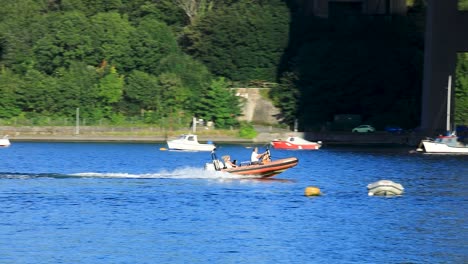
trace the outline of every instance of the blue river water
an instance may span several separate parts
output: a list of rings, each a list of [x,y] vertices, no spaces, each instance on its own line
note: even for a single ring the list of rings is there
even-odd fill
[[[273,159],[295,156],[299,158],[299,164],[271,180],[263,181],[204,171],[202,166],[211,159],[209,152],[181,152],[162,150],[163,144],[91,143],[48,143],[14,142],[11,146],[0,150],[0,263],[468,263],[468,156],[431,155],[411,154],[407,148],[376,148],[324,147],[317,151],[286,151],[272,150]],[[367,184],[386,178],[405,186],[405,193],[398,197],[372,197],[367,195]],[[220,145],[217,151],[219,157],[227,153],[239,161],[249,159],[252,146],[236,145]],[[323,195],[316,197],[305,197],[304,190],[309,186],[319,187]]]

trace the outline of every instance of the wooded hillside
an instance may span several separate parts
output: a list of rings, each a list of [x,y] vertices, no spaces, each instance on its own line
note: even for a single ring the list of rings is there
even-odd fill
[[[284,123],[291,125],[298,119],[302,130],[317,129],[333,119],[335,114],[359,114],[365,121],[376,125],[395,124],[412,129],[419,124],[423,53],[424,4],[413,0],[406,16],[348,16],[326,19],[307,16],[302,12],[304,1],[288,0],[39,0],[0,0],[0,121],[5,124],[18,123],[22,120],[34,120],[35,124],[74,118],[77,108],[89,124],[100,122],[115,124],[131,121],[152,124],[170,121],[187,126],[193,116],[213,121],[218,128],[235,127],[239,125],[237,118],[241,113],[240,99],[226,88],[269,85],[273,102],[281,109]],[[457,94],[458,122],[466,122],[467,102],[468,57],[461,54],[456,83]]]

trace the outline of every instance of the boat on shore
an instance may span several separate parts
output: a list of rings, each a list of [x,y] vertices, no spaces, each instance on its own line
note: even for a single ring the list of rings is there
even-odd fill
[[[10,136],[6,135],[2,138],[0,138],[0,147],[7,147],[11,145],[11,143],[9,139],[9,137]]]
[[[451,132],[451,124],[450,120],[451,106],[450,104],[451,100],[451,77],[450,75],[448,80],[447,105],[446,135],[439,135],[436,139],[429,138],[423,139],[416,150],[417,152],[431,154],[468,154],[468,144],[464,143],[461,138],[457,136],[455,131]]]
[[[199,143],[198,140],[197,135],[193,134],[182,134],[184,135],[180,135],[177,139],[169,140],[168,139],[167,143],[169,150],[173,150],[194,151],[212,151],[216,148],[214,144],[209,142],[204,144],[203,143]]]
[[[312,142],[299,137],[293,136],[289,137],[285,140],[280,139],[276,139],[272,140],[270,144],[276,149],[291,150],[317,150],[322,146],[322,142],[320,141],[316,142]]]
[[[281,173],[297,165],[299,161],[296,157],[290,157],[276,160],[272,161],[269,149],[268,148],[265,155],[260,162],[254,163],[248,161],[242,162],[234,167],[229,168],[220,160],[217,158],[214,149],[211,154],[212,161],[205,164],[205,170],[214,171],[220,171],[238,175],[249,176],[254,176],[260,178],[267,178],[272,177]]]

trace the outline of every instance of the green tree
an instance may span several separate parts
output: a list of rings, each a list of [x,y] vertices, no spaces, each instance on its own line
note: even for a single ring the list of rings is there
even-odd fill
[[[162,73],[164,72],[176,74],[181,80],[184,87],[189,87],[190,91],[190,96],[188,106],[191,112],[195,110],[194,106],[200,99],[203,95],[203,92],[206,86],[210,84],[212,76],[207,67],[200,62],[185,54],[181,53],[173,53],[163,58],[162,58],[157,67],[155,72]]]
[[[93,55],[95,64],[105,59],[110,64],[120,68],[131,66],[131,51],[130,38],[134,30],[134,29],[127,20],[126,16],[122,16],[115,12],[110,12],[106,13],[99,13],[91,18],[92,28],[92,38],[94,43],[95,51]]]
[[[95,15],[99,13],[112,12],[120,11],[123,7],[121,0],[60,0],[58,4],[59,9],[66,11],[78,11],[83,13],[87,16],[91,16]]]
[[[96,64],[92,56],[94,51],[93,42],[90,33],[91,25],[86,17],[81,12],[67,12],[63,14],[57,14],[49,16],[49,32],[38,41],[34,47],[35,56],[37,63],[36,68],[51,75],[57,68],[67,68],[74,61],[82,61],[91,65]]]
[[[169,116],[173,115],[178,116],[182,114],[187,107],[188,97],[189,99],[190,94],[189,90],[183,86],[181,79],[175,74],[171,73],[162,73],[158,78],[158,86],[161,102],[162,108],[158,109],[162,116]]]
[[[197,22],[186,36],[187,46],[186,50],[196,58],[205,63],[214,74],[226,77],[234,81],[264,80],[269,81],[276,80],[279,62],[288,43],[289,11],[285,3],[279,0],[274,0],[262,3],[244,0],[231,5],[223,6],[207,14],[204,18]]]
[[[157,87],[158,87],[158,79],[154,76],[144,72],[138,71],[132,71],[126,79],[126,83],[124,87],[124,96],[128,102],[132,105],[138,107],[130,107],[138,110],[132,112],[133,114],[137,113],[141,113],[145,111],[154,111],[160,109],[161,105]]]
[[[132,35],[131,39],[132,53],[134,69],[157,75],[161,74],[163,72],[155,72],[161,59],[171,54],[180,52],[176,39],[170,28],[165,23],[152,19],[144,19],[139,24],[136,30]]]
[[[457,57],[458,58],[456,71],[455,88],[455,107],[454,120],[455,124],[462,125],[468,125],[468,53],[459,53]]]
[[[458,9],[462,11],[468,11],[468,0],[458,0]]]
[[[241,115],[240,102],[234,91],[228,88],[228,82],[222,77],[212,80],[211,84],[207,87],[199,101],[196,105],[196,110],[195,115],[198,117],[208,121],[214,121],[216,128],[227,128],[231,126],[237,126],[238,122],[236,118]]]
[[[299,115],[298,110],[300,104],[301,94],[297,82],[298,82],[298,78],[296,74],[291,72],[285,72],[280,80],[280,84],[270,90],[270,96],[273,100],[274,105],[280,109],[281,109],[281,116],[282,122],[291,126],[293,125],[296,119]]]
[[[21,102],[22,111],[30,113],[35,113],[48,115],[54,113],[57,109],[54,108],[54,105],[57,99],[60,95],[57,89],[56,79],[53,77],[44,74],[34,69],[30,69],[23,77],[24,82],[22,83],[20,91],[21,96],[18,101]]]
[[[1,0],[0,5],[0,64],[5,65],[17,73],[24,72],[34,64],[32,46],[43,36],[47,29],[46,22],[42,13],[44,7],[42,1],[26,0],[19,0],[15,1]]]
[[[125,7],[125,12],[129,15],[129,19],[137,24],[140,21],[144,19],[154,19],[165,23],[173,28],[177,32],[181,31],[182,28],[189,23],[182,9],[181,9],[176,5],[174,5],[173,0],[160,0],[156,1],[140,0],[122,0]]]
[[[0,118],[9,118],[17,116],[21,113],[21,106],[18,101],[19,98],[18,93],[20,90],[23,83],[22,77],[12,72],[12,71],[2,67],[0,70],[0,94],[3,94],[0,97]]]
[[[87,7],[83,1],[84,0],[61,0],[60,3],[60,8],[63,12],[76,11],[83,12],[81,13],[88,14],[94,14],[98,12],[95,10],[93,10]]]
[[[123,91],[124,81],[123,76],[120,76],[114,66],[111,66],[107,74],[100,78],[98,86],[98,93],[100,98],[100,102],[105,106],[109,106],[120,101],[122,97]]]
[[[98,73],[95,68],[87,65],[82,62],[72,62],[68,69],[60,69],[57,74],[58,78],[58,89],[60,96],[55,98],[54,106],[57,113],[59,113],[64,116],[74,117],[76,108],[80,108],[81,116],[87,118],[102,118],[100,111],[95,111],[101,106],[99,100],[100,96],[98,87],[99,77]]]

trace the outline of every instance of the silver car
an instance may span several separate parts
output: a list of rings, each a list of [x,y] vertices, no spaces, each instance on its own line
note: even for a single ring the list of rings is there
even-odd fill
[[[373,126],[369,125],[361,125],[359,126],[352,129],[353,134],[354,132],[363,133],[375,132],[375,128]]]

